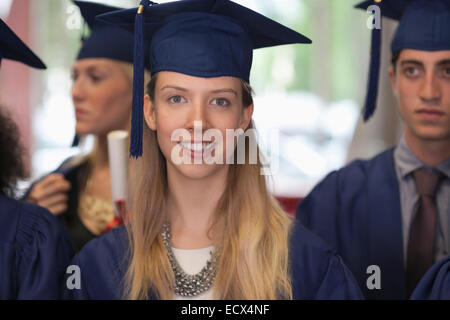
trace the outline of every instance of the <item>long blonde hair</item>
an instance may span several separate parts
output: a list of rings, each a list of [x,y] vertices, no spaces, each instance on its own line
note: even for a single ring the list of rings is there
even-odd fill
[[[279,206],[277,202],[268,192],[265,177],[260,174],[262,166],[259,158],[256,164],[248,164],[249,147],[246,142],[246,164],[230,164],[226,188],[218,203],[214,225],[214,245],[221,248],[221,255],[218,262],[217,274],[213,288],[213,297],[219,299],[292,299],[292,292],[289,267],[289,235],[292,221]],[[134,177],[130,185],[131,215],[128,227],[129,244],[129,265],[124,282],[124,299],[148,299],[149,289],[158,299],[172,299],[174,294],[174,275],[160,234],[163,224],[168,218],[166,204],[168,191],[166,161],[158,145],[156,133],[144,125],[143,142],[143,156],[134,162]],[[253,128],[252,122],[247,129]]]

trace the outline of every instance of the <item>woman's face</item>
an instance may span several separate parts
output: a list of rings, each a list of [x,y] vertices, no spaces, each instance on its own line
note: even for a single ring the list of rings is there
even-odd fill
[[[156,130],[159,146],[166,159],[168,170],[175,170],[183,175],[194,179],[198,179],[212,175],[213,173],[225,168],[227,129],[235,130],[240,129],[245,130],[250,123],[253,110],[253,105],[244,108],[242,100],[242,87],[239,78],[229,77],[203,78],[190,76],[179,73],[163,71],[158,73],[153,101],[146,95],[144,101],[144,112],[146,121],[151,130]],[[232,145],[227,149],[234,149],[234,139],[231,139]],[[211,161],[211,159],[222,159],[219,161]],[[223,139],[218,138],[219,134]]]
[[[126,64],[103,58],[89,58],[78,60],[74,65],[72,71],[73,82],[72,91],[72,96],[75,109],[76,123],[76,134],[87,134],[104,135],[113,130],[128,130],[130,125],[130,121],[132,98],[132,81],[131,76],[126,73]]]

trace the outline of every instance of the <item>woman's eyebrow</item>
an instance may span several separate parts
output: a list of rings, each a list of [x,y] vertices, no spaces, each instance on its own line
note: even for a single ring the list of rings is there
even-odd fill
[[[237,92],[234,90],[230,88],[225,88],[223,89],[214,90],[211,92],[215,94],[219,93],[223,93],[226,92],[234,94],[236,96],[238,96]]]
[[[86,68],[86,71],[89,72],[107,72],[107,68],[100,66],[90,66]]]

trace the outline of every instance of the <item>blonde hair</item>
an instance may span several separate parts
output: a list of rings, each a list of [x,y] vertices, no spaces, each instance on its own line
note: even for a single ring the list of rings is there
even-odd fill
[[[128,62],[113,60],[116,62],[120,65],[120,67],[124,73],[130,83],[130,84],[132,88],[133,78],[133,64]],[[148,83],[150,80],[150,73],[146,68],[144,71],[144,83]]]
[[[214,223],[214,245],[222,249],[218,264],[217,274],[213,287],[213,297],[219,299],[292,299],[292,292],[289,267],[289,236],[292,222],[267,190],[265,176],[260,174],[262,165],[259,159],[256,164],[248,164],[249,147],[246,142],[246,164],[232,164],[229,169],[226,188],[217,205],[217,212]],[[148,299],[149,289],[160,299],[172,299],[174,294],[174,275],[160,234],[163,224],[168,218],[166,204],[168,191],[166,167],[166,161],[158,145],[156,133],[144,125],[143,142],[143,156],[134,162],[134,178],[130,185],[131,215],[128,227],[129,245],[129,264],[124,285],[124,299]],[[247,129],[254,127],[252,122]]]

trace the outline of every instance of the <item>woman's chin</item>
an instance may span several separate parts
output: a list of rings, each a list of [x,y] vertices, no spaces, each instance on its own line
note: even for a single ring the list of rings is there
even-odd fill
[[[82,136],[86,135],[105,136],[110,132],[116,130],[122,130],[118,128],[101,128],[84,125],[76,125],[75,131],[77,135]]]
[[[180,175],[188,179],[196,180],[200,180],[208,178],[214,176],[219,172],[226,169],[226,165],[220,164],[205,164],[207,163],[199,164],[185,164],[172,164],[173,169],[177,171],[179,175]]]
[[[75,131],[77,135],[81,136],[91,134],[96,134],[94,133],[95,131],[92,127],[86,124],[82,123],[77,123],[75,127]]]

